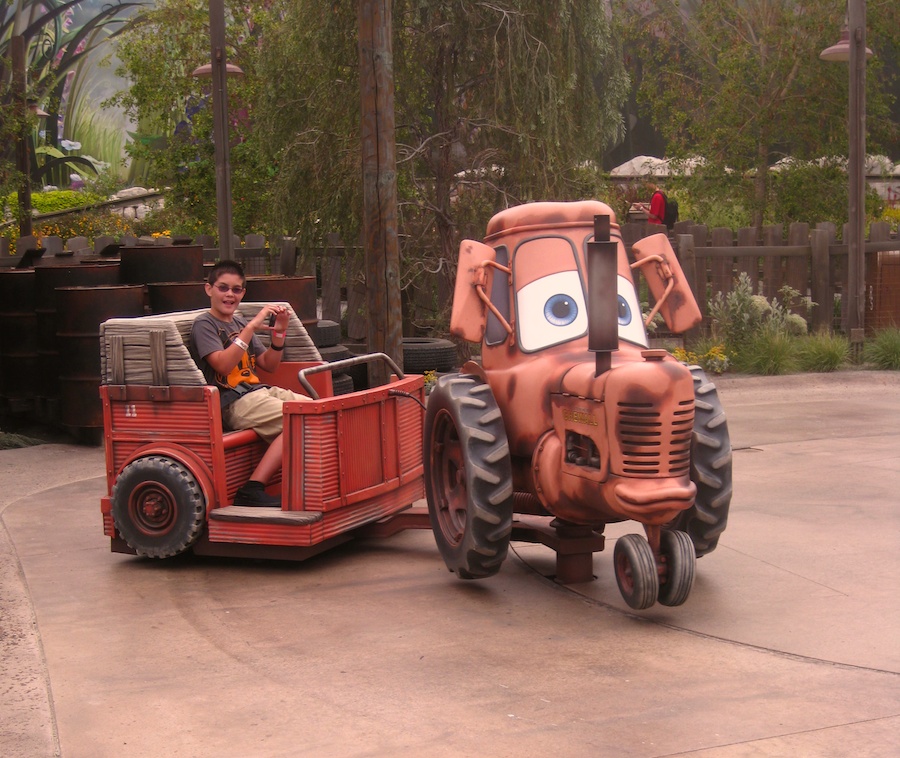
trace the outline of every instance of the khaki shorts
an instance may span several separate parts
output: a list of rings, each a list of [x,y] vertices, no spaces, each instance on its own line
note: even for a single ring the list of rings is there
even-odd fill
[[[230,430],[254,429],[266,443],[271,443],[283,430],[283,403],[287,401],[310,401],[309,397],[275,386],[259,389],[245,394],[233,403],[223,409],[223,421]]]

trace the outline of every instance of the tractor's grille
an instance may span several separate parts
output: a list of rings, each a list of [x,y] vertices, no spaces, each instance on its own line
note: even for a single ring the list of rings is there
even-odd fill
[[[620,474],[635,477],[670,477],[679,476],[689,472],[690,462],[690,449],[694,415],[694,399],[679,401],[672,412],[665,413],[653,403],[640,403],[618,402],[617,407],[617,426],[621,457],[618,466]]]

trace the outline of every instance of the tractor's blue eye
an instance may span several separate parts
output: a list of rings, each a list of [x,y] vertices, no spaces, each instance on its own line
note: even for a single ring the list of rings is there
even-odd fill
[[[621,326],[625,326],[631,323],[632,318],[632,314],[630,306],[620,294],[618,297],[618,324]]]
[[[567,295],[563,294],[555,294],[546,301],[544,308],[544,316],[549,323],[555,326],[566,326],[574,322],[578,314],[578,306],[574,299]]]

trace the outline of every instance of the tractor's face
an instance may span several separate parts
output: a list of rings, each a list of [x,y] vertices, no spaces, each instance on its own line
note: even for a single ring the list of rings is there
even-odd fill
[[[568,237],[543,236],[523,241],[515,251],[512,268],[512,278],[517,339],[520,349],[527,354],[587,337],[588,319],[584,270],[584,250],[578,250]],[[624,275],[620,272],[617,277],[618,309],[618,329],[620,339],[643,347],[647,347],[647,339],[634,286],[627,268]]]

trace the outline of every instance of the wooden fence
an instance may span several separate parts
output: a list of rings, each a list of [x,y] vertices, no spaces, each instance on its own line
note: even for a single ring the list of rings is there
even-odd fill
[[[812,310],[810,327],[812,331],[824,328],[846,331],[846,299],[841,297],[847,286],[847,244],[837,244],[834,224],[826,223],[811,229],[807,223],[791,223],[786,239],[781,225],[768,226],[759,231],[755,228],[739,229],[736,233],[726,228],[712,228],[681,221],[674,230],[672,243],[706,320],[710,300],[718,293],[728,294],[741,273],[747,273],[754,291],[772,300],[786,284],[818,305]],[[864,246],[866,291],[865,320],[867,331],[900,324],[900,239],[893,235],[886,221],[871,224],[870,235]],[[626,224],[621,228],[627,249],[640,238],[657,232],[657,228],[644,224]]]

